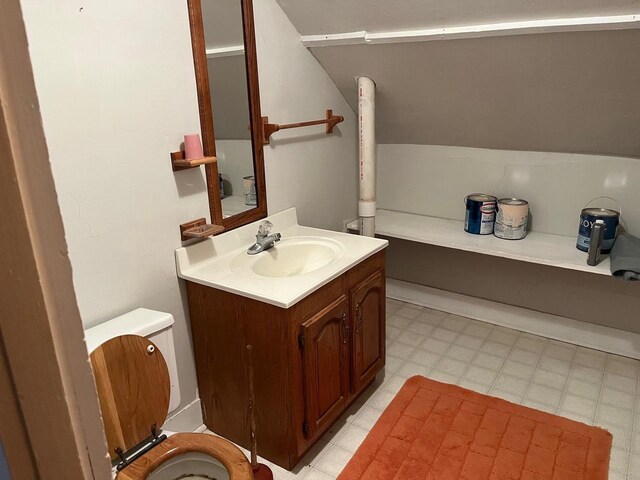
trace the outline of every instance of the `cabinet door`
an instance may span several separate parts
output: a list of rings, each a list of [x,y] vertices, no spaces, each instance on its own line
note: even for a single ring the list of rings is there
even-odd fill
[[[352,366],[353,366],[351,387],[354,394],[359,392],[371,381],[385,364],[385,286],[383,273],[380,271],[375,273],[354,287],[351,291],[351,313],[353,329]]]
[[[349,335],[348,302],[344,295],[337,300],[303,323],[300,338],[300,343],[303,359],[305,394],[305,409],[306,419],[303,429],[306,437],[310,438],[327,427],[340,415],[348,402],[349,394]]]

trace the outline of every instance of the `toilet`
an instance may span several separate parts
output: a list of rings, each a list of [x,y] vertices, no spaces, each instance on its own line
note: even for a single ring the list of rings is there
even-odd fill
[[[161,427],[169,413],[180,405],[180,396],[172,328],[175,319],[169,314],[141,308],[86,330],[85,336],[95,377],[110,457],[117,464],[114,470],[116,480],[253,480],[252,467],[243,453],[232,443],[219,437],[202,433],[178,433],[162,432]]]

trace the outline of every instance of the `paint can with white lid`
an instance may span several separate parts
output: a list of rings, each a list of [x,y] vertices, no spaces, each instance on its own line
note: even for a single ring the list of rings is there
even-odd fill
[[[493,235],[498,238],[510,240],[519,240],[525,238],[527,232],[527,228],[529,216],[529,205],[526,200],[515,198],[502,198],[497,201],[496,212],[496,217]]]

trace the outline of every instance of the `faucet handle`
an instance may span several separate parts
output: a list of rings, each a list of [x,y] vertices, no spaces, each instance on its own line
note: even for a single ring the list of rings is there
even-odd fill
[[[269,221],[268,220],[264,220],[259,224],[258,235],[268,236],[273,228],[273,224]]]

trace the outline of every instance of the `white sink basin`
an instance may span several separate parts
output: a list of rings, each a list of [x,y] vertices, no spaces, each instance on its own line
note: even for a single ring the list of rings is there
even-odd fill
[[[243,274],[253,274],[264,277],[273,277],[277,278],[298,276],[315,271],[330,264],[344,255],[344,246],[339,242],[329,238],[317,237],[294,237],[282,240],[269,250],[255,255],[249,255],[244,252],[235,257],[231,262],[230,267],[233,272]]]
[[[281,232],[282,240],[269,250],[255,255],[247,255],[246,250],[254,241],[261,220],[252,223],[176,250],[176,264],[179,277],[185,280],[264,302],[282,308],[289,308],[322,286],[335,279],[366,258],[384,249],[389,243],[385,240],[298,225],[295,207],[272,215],[267,218],[273,225],[273,232]]]

